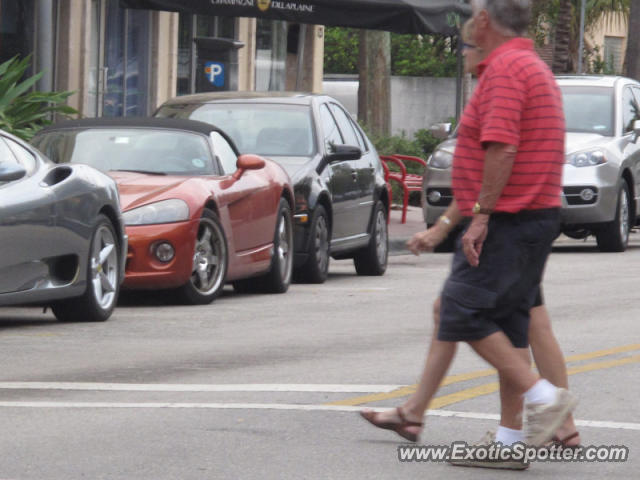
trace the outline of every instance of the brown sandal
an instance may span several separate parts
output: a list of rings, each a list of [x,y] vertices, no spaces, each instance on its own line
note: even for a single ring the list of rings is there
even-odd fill
[[[424,423],[418,422],[408,421],[402,412],[401,408],[397,406],[396,410],[397,414],[400,419],[400,422],[383,422],[376,420],[377,412],[373,411],[361,411],[360,414],[363,418],[375,426],[382,429],[392,430],[402,437],[412,442],[418,442],[418,434],[407,430],[408,427],[422,427]]]
[[[567,442],[572,439],[579,436],[579,432],[575,430],[575,432],[569,435],[562,439],[554,435],[551,440],[553,444],[557,445],[564,449],[576,449],[581,447],[581,444],[573,445],[568,445]]]

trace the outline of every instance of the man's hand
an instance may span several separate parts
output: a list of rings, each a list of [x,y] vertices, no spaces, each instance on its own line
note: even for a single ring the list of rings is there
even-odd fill
[[[413,235],[413,236],[407,243],[407,247],[414,255],[418,255],[422,252],[432,251],[434,248],[445,240],[448,234],[448,230],[441,226],[440,222],[425,231],[419,232]]]
[[[471,266],[476,267],[479,265],[479,260],[482,250],[483,245],[488,233],[488,229],[489,215],[478,214],[474,216],[472,221],[462,238],[462,242],[463,252]]]

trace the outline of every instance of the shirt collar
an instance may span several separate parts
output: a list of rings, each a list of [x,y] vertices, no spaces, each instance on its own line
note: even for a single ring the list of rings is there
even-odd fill
[[[505,52],[512,50],[534,50],[534,45],[532,40],[524,37],[515,37],[502,44],[491,52],[483,61],[478,64],[478,76],[481,76],[484,71],[493,60],[495,58]]]

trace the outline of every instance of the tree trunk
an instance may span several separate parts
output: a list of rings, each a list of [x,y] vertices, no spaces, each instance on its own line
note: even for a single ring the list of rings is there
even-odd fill
[[[390,51],[390,34],[387,32],[362,30],[360,34],[359,68],[358,119],[369,128],[371,132],[377,135],[390,135],[391,104],[390,95],[390,76],[391,72]]]
[[[629,26],[627,40],[627,47],[625,57],[626,75],[640,81],[640,0],[631,0],[629,18]]]
[[[572,7],[571,0],[561,0],[558,16],[555,29],[555,36],[552,69],[555,74],[568,73],[569,69],[570,42],[571,34],[572,12]]]

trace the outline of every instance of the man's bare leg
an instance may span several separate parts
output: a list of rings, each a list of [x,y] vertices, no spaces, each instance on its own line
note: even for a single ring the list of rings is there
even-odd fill
[[[502,331],[498,331],[480,340],[468,342],[471,347],[484,359],[496,369],[504,382],[508,382],[509,386],[517,396],[521,396],[536,384],[540,378],[530,368],[530,364],[513,346],[508,338]]]
[[[500,422],[497,430],[495,440],[506,445],[511,445],[517,442],[524,441],[523,422],[522,414],[523,404],[523,397],[503,375],[499,373],[501,412]],[[517,354],[526,362],[530,365],[531,361],[528,348],[516,348]]]
[[[568,377],[564,357],[553,333],[550,319],[546,306],[542,305],[531,309],[530,314],[529,340],[535,362],[541,375],[555,385],[564,388],[568,388]],[[562,426],[558,430],[556,434],[558,438],[563,439],[577,431],[572,414],[570,415]],[[567,446],[580,445],[580,440],[579,435],[567,441]]]

